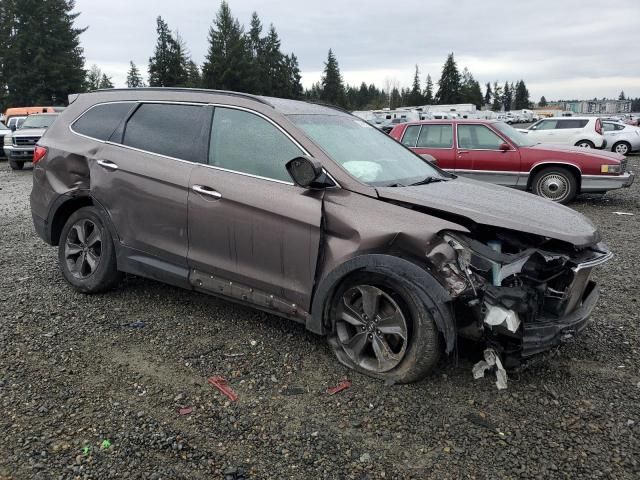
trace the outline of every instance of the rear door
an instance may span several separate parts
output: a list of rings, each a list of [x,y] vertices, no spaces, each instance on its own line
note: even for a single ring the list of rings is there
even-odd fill
[[[155,257],[162,261],[181,266],[187,266],[187,205],[189,178],[195,165],[206,160],[207,143],[206,134],[210,126],[212,109],[204,104],[140,103],[125,123],[118,126],[106,143],[102,144],[90,166],[92,196],[107,210],[116,229],[121,243],[129,258],[137,258],[141,262],[149,262],[148,257]]]
[[[457,148],[456,173],[479,180],[507,186],[517,186],[520,169],[520,155],[518,150],[494,130],[483,124],[477,124],[457,123]],[[501,150],[500,146],[505,143],[510,146],[508,150]]]
[[[245,109],[227,106],[215,106],[207,166],[195,166],[190,179],[188,218],[189,246],[188,260],[191,271],[191,281],[196,286],[239,298],[246,301],[292,313],[298,305],[307,311],[310,304],[319,247],[323,192],[299,188],[293,184],[285,168],[286,162],[306,152],[281,128],[262,114]]]
[[[450,171],[454,171],[456,158],[455,151],[453,147],[453,128],[451,123],[436,123],[422,124],[417,136],[415,147],[413,150],[421,156],[430,155],[436,158],[438,167]]]
[[[544,119],[533,125],[528,130],[527,136],[532,139],[541,143],[563,143],[558,140],[556,128],[557,124],[557,119]]]
[[[568,144],[572,144],[579,140],[580,134],[588,122],[588,120],[567,118],[557,120],[555,136],[556,143]]]

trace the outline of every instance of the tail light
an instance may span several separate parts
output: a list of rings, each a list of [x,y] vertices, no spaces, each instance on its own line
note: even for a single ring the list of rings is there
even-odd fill
[[[602,125],[600,119],[598,119],[600,118],[596,119],[595,128],[596,133],[602,135]]]
[[[47,148],[37,145],[36,144],[33,155],[33,161],[32,159],[33,164],[35,164],[41,160],[46,156],[47,152]]]

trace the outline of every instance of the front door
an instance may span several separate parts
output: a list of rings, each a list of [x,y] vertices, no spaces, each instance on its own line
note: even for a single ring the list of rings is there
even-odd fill
[[[478,124],[457,124],[457,146],[456,173],[474,179],[507,186],[517,186],[520,168],[520,156],[518,150],[486,125]],[[509,150],[503,150],[499,147],[505,143],[509,146]]]
[[[195,167],[189,182],[188,219],[189,243],[188,261],[194,286],[211,290],[246,301],[295,314],[297,306],[308,311],[310,304],[319,247],[323,191],[307,190],[294,186],[285,168],[286,162],[305,153],[287,134],[265,117],[257,113],[231,107],[215,107],[207,166]]]
[[[453,128],[451,124],[429,124],[422,125],[416,140],[416,145],[413,150],[420,155],[430,155],[437,159],[437,165],[444,170],[451,171],[455,171],[456,153],[453,147]]]

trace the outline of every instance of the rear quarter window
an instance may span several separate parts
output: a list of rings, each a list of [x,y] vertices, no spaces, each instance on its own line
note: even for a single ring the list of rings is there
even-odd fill
[[[558,120],[556,128],[559,129],[569,129],[584,128],[587,124],[589,120],[570,119],[572,120]]]
[[[112,103],[97,105],[88,110],[72,124],[72,130],[77,133],[102,141],[106,141],[126,117],[135,104],[131,102]]]

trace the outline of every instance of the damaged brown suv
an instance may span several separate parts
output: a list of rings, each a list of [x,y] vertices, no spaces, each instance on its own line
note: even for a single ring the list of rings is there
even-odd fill
[[[527,194],[454,176],[438,169],[377,129],[342,110],[308,103],[219,91],[168,89],[107,90],[76,96],[40,141],[35,153],[31,205],[36,231],[47,243],[58,246],[60,266],[66,279],[80,292],[102,292],[116,285],[122,271],[240,302],[305,324],[310,331],[327,336],[340,361],[362,373],[396,382],[410,382],[425,376],[444,352],[452,353],[459,335],[487,343],[508,366],[559,344],[584,329],[599,294],[590,270],[611,257],[593,224],[569,208]]]

